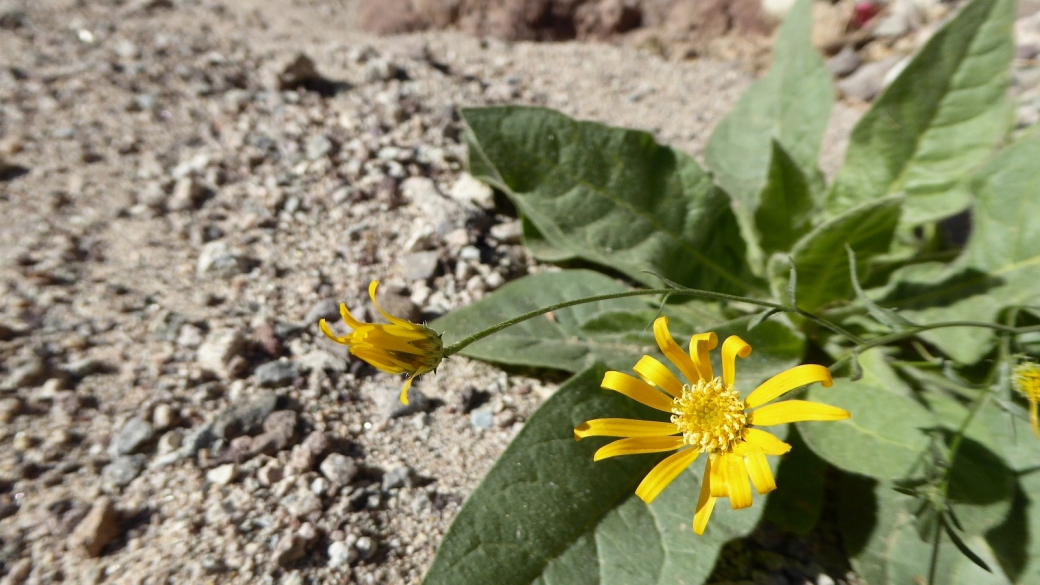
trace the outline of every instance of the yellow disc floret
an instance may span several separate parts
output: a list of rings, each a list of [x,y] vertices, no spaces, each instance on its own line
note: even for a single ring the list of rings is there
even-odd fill
[[[710,380],[700,380],[695,384],[685,384],[681,395],[673,399],[671,422],[682,432],[684,443],[698,448],[702,452],[711,453],[730,452],[735,442],[742,440],[747,423],[747,419],[739,393],[724,384],[721,377],[716,377]]]

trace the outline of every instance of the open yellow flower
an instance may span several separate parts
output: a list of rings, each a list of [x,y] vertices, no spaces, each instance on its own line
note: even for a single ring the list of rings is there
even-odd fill
[[[429,328],[392,316],[382,309],[376,299],[377,281],[371,281],[368,291],[373,304],[391,324],[379,324],[363,323],[354,318],[344,304],[339,305],[343,321],[354,330],[346,335],[338,336],[333,333],[324,319],[319,322],[319,328],[332,341],[349,346],[349,352],[380,370],[393,374],[410,373],[401,391],[400,399],[403,404],[408,404],[407,392],[414,378],[435,369],[443,359],[443,346],[440,336]]]
[[[742,401],[734,386],[736,356],[748,357],[752,347],[735,335],[726,339],[721,349],[722,377],[714,377],[708,353],[718,345],[716,333],[703,333],[692,336],[689,355],[672,339],[667,327],[667,317],[660,317],[654,323],[655,338],[662,352],[691,383],[684,384],[662,363],[650,356],[643,356],[633,368],[639,378],[617,371],[607,371],[601,385],[653,408],[671,414],[670,422],[608,418],[587,421],[574,429],[576,439],[594,436],[625,437],[601,447],[594,455],[595,461],[621,455],[677,451],[663,460],[651,470],[636,489],[636,495],[648,504],[703,452],[708,456],[693,523],[694,532],[702,535],[717,498],[728,497],[734,510],[752,506],[751,483],[760,495],[774,490],[777,486],[765,455],[783,455],[791,446],[773,435],[757,428],[800,421],[845,419],[850,416],[847,411],[833,406],[800,400],[789,400],[766,405],[789,391],[817,381],[831,387],[831,375],[827,368],[817,365],[801,365],[780,373],[763,383]]]
[[[1014,367],[1012,378],[1015,389],[1025,397],[1029,403],[1031,424],[1035,436],[1040,439],[1040,420],[1038,420],[1038,402],[1040,402],[1040,365],[1030,362],[1024,362]]]

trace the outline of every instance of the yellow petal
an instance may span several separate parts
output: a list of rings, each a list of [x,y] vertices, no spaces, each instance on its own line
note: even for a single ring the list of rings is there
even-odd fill
[[[1030,416],[1031,424],[1034,434],[1036,438],[1040,439],[1040,417],[1038,417],[1038,404],[1036,401],[1030,400]]]
[[[350,345],[352,336],[352,334],[348,334],[343,336],[337,336],[333,334],[325,319],[321,319],[319,322],[319,328],[323,334],[334,342],[346,345]]]
[[[672,481],[695,460],[700,453],[697,449],[690,448],[678,452],[669,456],[656,465],[644,478],[637,488],[635,494],[648,504],[652,502],[667,485]]]
[[[735,377],[735,360],[737,356],[744,358],[748,357],[752,350],[751,346],[737,336],[733,335],[727,338],[723,344],[721,352],[724,385],[728,387],[732,387]]]
[[[722,456],[725,467],[725,479],[728,489],[731,506],[733,510],[746,508],[752,506],[752,497],[750,487],[748,483],[748,474],[743,457],[732,454],[726,454]]]
[[[746,408],[753,408],[767,403],[796,388],[816,382],[820,382],[824,387],[830,387],[832,383],[830,371],[826,367],[813,364],[806,364],[792,368],[774,376],[760,385],[745,399]]]
[[[407,364],[394,358],[387,351],[365,344],[367,345],[355,345],[350,348],[350,353],[354,355],[380,370],[391,374],[410,373],[413,369]]]
[[[713,497],[729,497],[728,485],[726,479],[726,467],[722,454],[712,456],[712,464],[709,469],[710,473],[709,479],[710,489],[710,495]]]
[[[602,388],[616,391],[643,404],[665,412],[671,412],[673,400],[653,387],[639,379],[617,371],[607,371],[601,384]]]
[[[711,459],[709,457],[705,468],[693,523],[693,529],[695,533],[699,535],[703,534],[717,498],[710,496]]]
[[[657,386],[672,396],[680,396],[682,393],[682,384],[674,374],[663,364],[651,356],[643,356],[632,369],[647,382]]]
[[[620,439],[610,443],[596,451],[594,455],[594,461],[599,461],[606,458],[624,455],[654,453],[674,450],[683,446],[683,440],[681,436],[668,436],[666,437],[641,437]]]
[[[660,437],[672,435],[680,432],[673,423],[616,418],[604,418],[587,421],[577,426],[574,430],[576,440],[592,436],[625,437]]]
[[[363,323],[354,318],[344,303],[341,303],[339,307],[341,317],[352,329],[356,329],[360,327]]]
[[[767,459],[761,448],[753,447],[750,451],[744,458],[745,464],[752,483],[759,494],[765,494],[776,489],[776,483]]]
[[[382,315],[385,318],[392,323],[399,326],[409,328],[414,328],[414,324],[412,324],[406,320],[400,319],[391,315],[383,310],[376,299],[376,291],[379,283],[375,280],[370,282],[368,292],[373,304]]]
[[[714,332],[708,332],[691,336],[690,349],[690,354],[698,369],[701,379],[708,381],[713,379],[713,370],[708,352],[716,347],[718,343],[717,336]]]
[[[770,433],[762,430],[752,428],[747,430],[744,438],[747,443],[761,449],[767,455],[782,455],[790,451],[791,445],[782,441]]]
[[[690,382],[695,383],[697,382],[699,375],[698,369],[688,354],[687,355],[674,340],[669,331],[667,325],[668,321],[667,317],[658,317],[653,324],[655,338],[662,352],[683,374]]]
[[[799,400],[789,400],[765,406],[751,413],[749,422],[756,426],[769,426],[802,421],[831,421],[849,418],[850,413],[844,409],[824,404]]]
[[[417,374],[413,374],[409,376],[404,384],[399,397],[401,404],[406,405],[410,404],[407,397],[408,391],[413,381]]]

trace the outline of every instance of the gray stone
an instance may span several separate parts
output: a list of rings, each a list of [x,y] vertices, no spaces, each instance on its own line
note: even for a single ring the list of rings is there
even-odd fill
[[[9,566],[9,571],[2,581],[0,581],[0,585],[19,585],[24,582],[29,576],[33,566],[30,558],[24,558],[15,562]],[[330,566],[333,566],[331,560],[330,561]]]
[[[197,360],[200,368],[204,371],[223,378],[228,378],[238,373],[232,365],[235,360],[245,349],[245,339],[243,335],[238,329],[228,328],[212,330],[199,347],[197,353]]]
[[[267,486],[271,486],[282,480],[284,476],[284,471],[282,466],[273,461],[271,461],[257,472],[257,478],[261,485]]]
[[[101,473],[101,477],[104,482],[118,487],[124,487],[133,481],[141,472],[145,466],[145,458],[141,455],[125,455],[116,458],[102,469]]]
[[[296,360],[303,372],[319,371],[336,372],[344,372],[348,369],[346,361],[323,350],[317,349],[309,352],[301,356]]]
[[[380,291],[378,298],[380,306],[388,313],[393,316],[413,322],[419,321],[421,316],[421,311],[408,297],[391,290]],[[379,313],[375,309],[373,313]]]
[[[503,428],[511,426],[516,420],[516,415],[514,411],[510,409],[505,409],[494,416],[494,422],[498,427]]]
[[[831,73],[836,77],[844,77],[850,74],[858,68],[861,62],[855,50],[851,46],[847,46],[838,53],[828,60],[826,64]]]
[[[296,534],[286,534],[281,537],[277,543],[273,552],[273,560],[278,566],[285,567],[302,558],[306,553],[307,541]]]
[[[494,415],[490,406],[489,405],[485,405],[470,411],[470,421],[472,426],[477,429],[490,429],[494,423]]]
[[[42,381],[46,374],[46,366],[44,362],[40,357],[33,355],[24,363],[13,370],[5,383],[4,382],[3,388],[11,390],[21,388],[31,387],[38,382]]]
[[[64,365],[62,369],[67,373],[74,378],[80,378],[110,369],[110,366],[101,360],[90,357],[83,358],[71,361]]]
[[[370,537],[366,536],[361,536],[355,544],[355,547],[361,560],[367,560],[373,557],[379,547],[377,541]]]
[[[299,376],[299,369],[295,363],[287,360],[278,360],[263,364],[256,368],[255,373],[256,382],[259,386],[271,388],[289,385]]]
[[[405,405],[400,402],[398,393],[382,390],[377,391],[371,396],[377,407],[377,411],[385,419],[404,417],[419,412],[425,412],[429,409],[431,404],[429,398],[413,384],[409,389],[407,395],[409,403]]]
[[[227,279],[249,270],[249,262],[244,256],[229,247],[225,242],[218,240],[204,245],[200,253],[197,264],[197,271],[199,275],[213,275]]]
[[[520,220],[512,220],[492,226],[489,231],[490,235],[501,243],[512,244],[519,244],[522,236],[522,226]]]
[[[191,324],[184,324],[180,329],[176,341],[177,345],[191,349],[198,348],[204,340],[204,334],[201,329]]]
[[[288,495],[280,501],[282,505],[294,518],[301,518],[322,510],[322,503],[319,497],[309,490],[299,490]]]
[[[109,454],[114,457],[130,454],[136,451],[143,445],[152,440],[154,436],[154,431],[150,423],[142,419],[135,417],[126,421],[120,430],[113,439],[108,450]]]
[[[453,186],[449,193],[450,197],[461,203],[471,204],[486,209],[494,209],[494,197],[493,190],[489,186],[473,177],[467,173],[463,173]]]
[[[305,149],[306,156],[308,160],[314,161],[324,157],[330,153],[333,149],[334,145],[330,139],[324,135],[317,135],[308,140]]]
[[[305,54],[299,53],[289,62],[285,65],[277,75],[277,89],[284,91],[295,89],[299,86],[311,83],[324,81],[322,77],[319,73],[313,60]]]
[[[340,316],[339,309],[339,305],[334,299],[323,299],[314,305],[307,313],[304,319],[304,323],[309,326],[318,323],[322,318],[330,321],[334,321],[338,320]]]
[[[111,499],[107,497],[102,497],[95,500],[90,511],[77,525],[67,540],[67,549],[75,555],[86,557],[97,557],[105,546],[121,533],[120,518]]]
[[[356,561],[359,555],[356,549],[341,541],[335,541],[328,546],[327,553],[329,558],[328,567],[333,568],[345,567]]]
[[[434,276],[439,266],[440,253],[436,251],[421,251],[403,255],[399,259],[399,265],[403,274],[404,278],[410,281],[421,280],[426,281]]]
[[[342,486],[349,485],[358,472],[358,465],[354,460],[340,453],[332,453],[326,457],[319,467],[322,474],[333,483]]]
[[[214,422],[212,432],[215,437],[228,440],[246,434],[252,434],[262,429],[266,419],[274,410],[277,404],[277,397],[273,392],[265,391],[253,396],[246,397],[230,405]]]
[[[176,424],[178,416],[176,411],[168,404],[163,403],[156,406],[153,411],[152,418],[152,426],[157,430],[164,430],[169,428]]]
[[[234,481],[238,474],[238,469],[237,465],[233,463],[222,465],[210,470],[206,473],[206,480],[211,483],[224,486],[228,485]]]
[[[412,469],[406,466],[400,466],[388,471],[383,475],[382,482],[382,488],[384,492],[393,489],[405,487],[413,487],[413,480],[414,474]]]
[[[845,95],[865,101],[870,101],[880,92],[883,86],[886,74],[898,63],[899,58],[888,58],[881,61],[864,64],[848,77],[838,82],[838,87]]]
[[[160,437],[157,448],[157,451],[160,455],[164,455],[176,452],[183,445],[184,435],[180,429],[174,429],[167,432]]]

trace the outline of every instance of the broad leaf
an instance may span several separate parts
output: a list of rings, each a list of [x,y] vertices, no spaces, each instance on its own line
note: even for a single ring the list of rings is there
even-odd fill
[[[864,204],[839,215],[818,226],[795,244],[791,253],[797,272],[797,303],[799,307],[811,311],[836,300],[850,298],[853,292],[846,245],[853,249],[858,260],[857,267],[861,281],[869,274],[869,259],[888,251],[900,215],[901,197],[893,196]],[[774,262],[772,270],[775,279],[783,280],[786,269],[783,262]]]
[[[882,479],[900,479],[908,477],[920,468],[929,446],[929,437],[922,431],[937,426],[930,412],[912,399],[864,382],[851,382],[845,379],[836,379],[832,388],[812,387],[808,392],[809,399],[847,409],[852,416],[848,419],[824,424],[811,422],[798,423],[799,432],[813,451],[827,461],[844,470]]]
[[[715,128],[704,150],[705,161],[717,181],[733,198],[735,208],[749,241],[754,242],[756,234],[761,234],[761,245],[765,252],[784,250],[798,237],[786,233],[797,229],[813,206],[809,177],[814,184],[822,185],[817,168],[817,158],[834,99],[832,77],[811,41],[812,0],[800,0],[793,5],[781,27],[775,43],[772,68],[742,95],[736,106]],[[793,205],[790,209],[776,205],[785,199]],[[769,208],[773,213],[762,213],[762,207]],[[786,193],[777,191],[785,188],[791,190]]]
[[[755,212],[755,224],[760,235],[760,245],[765,253],[789,250],[794,243],[811,229],[811,223],[815,208],[807,177],[783,147],[774,139],[767,181],[761,192],[759,203]]]
[[[919,507],[921,501],[896,492],[889,482],[877,482],[863,477],[845,474],[839,494],[840,529],[855,572],[871,585],[902,585],[927,582],[932,551],[932,544],[921,539],[915,527],[912,512]],[[988,573],[961,554],[947,536],[942,536],[935,582],[953,585],[1010,585],[1011,581],[1003,573],[987,543],[978,535],[962,535],[964,542],[993,569],[994,573]]]
[[[701,457],[647,506],[633,494],[637,484],[663,455],[629,456],[593,462],[593,453],[606,439],[573,440],[572,428],[586,420],[603,417],[655,418],[661,421],[666,415],[650,410],[620,395],[598,388],[605,369],[597,365],[575,376],[535,413],[462,508],[442,542],[438,553],[424,580],[424,585],[550,585],[558,583],[585,585],[699,584],[710,574],[720,547],[730,540],[751,533],[765,506],[760,498],[751,509],[732,511],[721,499],[703,536],[694,535],[691,525],[704,464]]]
[[[1008,72],[1014,48],[1011,27],[1015,14],[1015,0],[973,0],[949,23],[933,35],[902,72],[882,94],[853,130],[845,161],[832,186],[828,206],[831,211],[838,212],[892,193],[906,193],[907,201],[903,222],[921,223],[954,214],[968,206],[969,196],[961,183],[973,169],[984,162],[1009,128]]]
[[[786,440],[793,448],[781,461],[776,478],[777,485],[784,487],[771,493],[767,502],[763,517],[784,530],[803,535],[809,534],[818,522],[823,502],[827,468],[827,463],[814,454],[795,430],[790,430]]]
[[[906,316],[919,323],[964,320],[994,322],[1005,307],[1036,303],[1040,296],[1040,233],[1035,227],[1035,218],[1040,217],[1040,164],[1040,134],[1035,133],[997,154],[972,181],[972,189],[976,197],[973,231],[965,252],[949,268],[933,264],[908,267],[893,275],[894,284],[882,300],[884,306],[902,309]],[[949,328],[925,333],[921,335],[955,359],[964,363],[975,363],[990,349],[994,338],[991,331],[978,328]]]
[[[467,347],[462,355],[502,364],[548,368],[576,372],[592,361],[601,361],[615,369],[627,372],[645,353],[661,357],[653,336],[652,323],[658,311],[653,299],[646,297],[630,297],[614,300],[583,304],[554,312],[552,316],[540,316],[505,329]],[[478,302],[445,315],[429,326],[442,333],[445,344],[453,343],[476,331],[538,308],[583,297],[630,290],[607,276],[587,270],[570,270],[529,276],[510,283]],[[750,382],[763,379],[797,363],[804,350],[804,341],[781,322],[767,322],[751,331],[745,331],[748,318],[725,322],[710,305],[691,302],[681,305],[667,305],[663,314],[670,318],[669,327],[676,340],[688,339],[694,333],[712,330],[722,339],[731,334],[738,334],[753,347],[753,353],[738,364],[738,389],[745,390]]]
[[[713,185],[710,178],[689,155],[658,144],[645,132],[608,127],[597,123],[576,121],[548,109],[524,107],[463,109],[463,116],[467,124],[471,174],[503,190],[539,235],[539,251],[553,258],[576,257],[621,271],[636,281],[654,285],[657,279],[646,272],[651,270],[683,285],[695,288],[739,293],[757,286],[746,264],[745,249],[727,196]]]
[[[1040,585],[1040,473],[1034,472],[1019,477],[1019,485],[1013,506],[1004,523],[988,532],[986,536],[1004,570],[1014,578],[1014,582],[1023,585]]]

